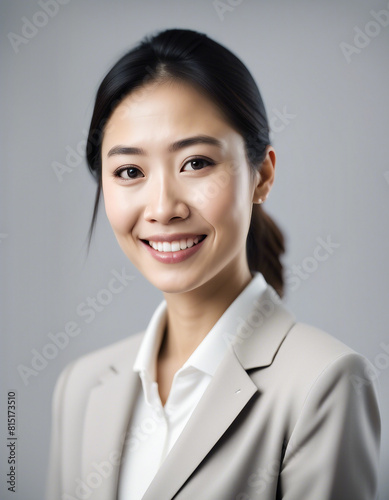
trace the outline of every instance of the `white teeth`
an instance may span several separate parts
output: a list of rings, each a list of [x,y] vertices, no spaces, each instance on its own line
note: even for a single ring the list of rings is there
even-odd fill
[[[174,252],[180,250],[180,243],[178,242],[172,242],[171,247],[171,251]]]
[[[174,252],[188,248],[190,248],[195,245],[199,242],[199,237],[197,236],[194,238],[183,239],[179,241],[167,242],[159,242],[149,241],[149,245],[153,247],[156,250],[162,252]]]

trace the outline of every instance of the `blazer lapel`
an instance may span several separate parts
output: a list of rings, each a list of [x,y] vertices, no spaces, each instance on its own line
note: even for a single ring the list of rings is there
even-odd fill
[[[88,499],[115,499],[117,494],[119,467],[130,416],[134,407],[138,393],[141,388],[141,384],[138,373],[133,372],[133,366],[138,344],[133,344],[131,352],[120,360],[109,366],[100,378],[100,383],[92,390],[87,403],[82,446],[82,481],[86,481],[88,477],[96,479],[96,487],[88,492]]]
[[[142,500],[171,499],[177,492],[234,421],[258,389],[251,379],[246,370],[268,366],[272,363],[278,349],[289,330],[295,322],[293,316],[282,304],[272,288],[268,287],[258,303],[258,312],[264,316],[261,324],[253,328],[251,334],[230,346],[207,389],[175,444],[158,471],[142,499]]]

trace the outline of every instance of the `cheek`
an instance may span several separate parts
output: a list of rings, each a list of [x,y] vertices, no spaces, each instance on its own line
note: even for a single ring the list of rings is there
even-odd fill
[[[103,195],[106,214],[114,232],[118,235],[128,233],[135,223],[135,216],[136,210],[134,204],[130,202],[129,198],[125,195],[124,190],[117,189],[116,186],[109,187],[103,186]]]
[[[208,222],[217,229],[225,229],[232,239],[236,237],[240,233],[244,234],[249,225],[251,212],[251,203],[249,191],[249,186],[247,180],[238,175],[237,176],[221,177],[207,186],[204,186],[204,203],[202,203],[201,211]]]

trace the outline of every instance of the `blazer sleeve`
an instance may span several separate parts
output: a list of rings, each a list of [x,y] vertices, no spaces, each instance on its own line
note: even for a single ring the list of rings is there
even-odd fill
[[[49,458],[47,478],[46,481],[46,500],[58,500],[62,498],[62,479],[61,474],[62,466],[62,462],[61,458],[63,451],[61,439],[62,431],[61,433],[62,425],[63,405],[65,389],[68,377],[73,367],[74,363],[70,363],[61,373],[56,383],[53,394],[52,403],[51,434]]]
[[[356,353],[346,353],[338,357],[325,368],[313,384],[306,398],[287,445],[280,473],[280,498],[284,500],[347,500],[374,500],[376,494],[381,425],[377,397],[377,383],[366,376],[366,368],[371,366],[367,359]]]

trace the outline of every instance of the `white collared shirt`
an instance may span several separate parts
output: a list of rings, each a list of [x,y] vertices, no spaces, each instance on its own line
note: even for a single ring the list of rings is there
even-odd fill
[[[169,395],[164,407],[161,402],[156,381],[156,361],[166,324],[167,314],[167,305],[164,299],[156,309],[147,328],[133,368],[140,375],[143,391],[140,391],[126,439],[119,481],[119,500],[136,500],[141,499],[162,463],[175,443],[209,384],[228,348],[229,344],[245,325],[260,296],[265,290],[267,285],[261,273],[254,273],[254,277],[240,294],[226,310],[182,367],[175,373]]]

